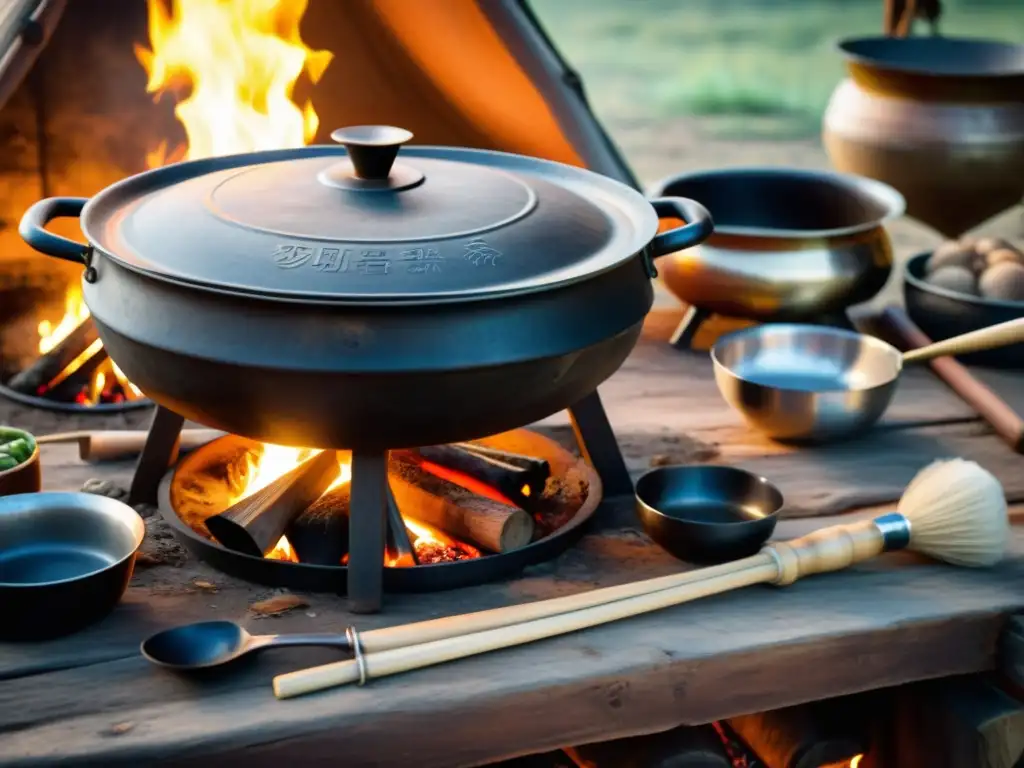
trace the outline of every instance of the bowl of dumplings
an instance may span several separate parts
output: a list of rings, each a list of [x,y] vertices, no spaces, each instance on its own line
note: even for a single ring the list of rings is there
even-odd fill
[[[905,264],[903,291],[907,314],[931,340],[937,341],[1024,316],[1024,249],[1019,245],[1001,238],[983,237],[946,241],[932,252],[916,255]],[[964,356],[961,362],[999,368],[1024,368],[1024,343]]]

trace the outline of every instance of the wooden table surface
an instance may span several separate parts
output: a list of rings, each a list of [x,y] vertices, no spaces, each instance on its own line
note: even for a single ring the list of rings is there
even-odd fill
[[[249,605],[271,593],[195,563],[139,568],[123,603],[107,620],[72,637],[44,644],[0,645],[0,766],[119,765],[278,765],[290,760],[304,765],[467,766],[562,746],[644,733],[915,680],[991,669],[1005,617],[1024,607],[1024,532],[1014,530],[1007,562],[989,571],[966,571],[893,554],[845,573],[815,577],[784,589],[758,587],[567,636],[371,683],[282,702],[273,698],[269,681],[275,673],[337,658],[331,651],[295,649],[271,652],[214,676],[190,680],[150,667],[137,653],[139,640],[158,628],[201,619],[236,619],[254,632],[339,631],[350,624],[370,628],[547,597],[674,572],[682,566],[651,543],[637,528],[628,501],[610,504],[582,542],[553,563],[532,567],[519,579],[447,593],[390,597],[381,616],[350,616],[336,595],[305,595],[309,605],[276,618],[257,618]],[[793,519],[781,521],[776,535],[790,537],[836,520],[810,516],[844,511],[843,520],[865,514],[863,506],[891,502],[915,472],[934,457],[961,455],[978,460],[1001,478],[1011,499],[1024,501],[1022,459],[1008,449],[926,370],[909,371],[883,424],[864,439],[818,451],[793,452],[748,432],[717,396],[705,355],[672,351],[665,342],[678,310],[654,311],[636,353],[600,391],[631,469],[638,473],[657,460],[736,462],[763,472],[783,488]],[[75,490],[90,476],[126,482],[130,465],[86,466],[67,445],[43,448],[46,487]],[[22,425],[42,416],[15,410],[0,419]],[[542,427],[564,436],[566,419],[559,414]]]

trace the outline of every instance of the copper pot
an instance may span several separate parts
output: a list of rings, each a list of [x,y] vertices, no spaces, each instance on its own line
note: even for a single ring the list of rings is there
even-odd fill
[[[715,219],[715,230],[703,245],[670,253],[658,262],[658,270],[667,287],[684,303],[705,312],[758,321],[799,322],[837,316],[850,306],[870,299],[884,287],[891,270],[894,251],[884,225],[904,212],[904,200],[898,192],[884,184],[869,179],[830,172],[768,167],[764,168],[730,168],[677,175],[661,181],[650,190],[653,196],[696,194]]]
[[[843,40],[838,47],[846,57],[849,76],[836,88],[824,116],[822,140],[835,168],[886,182],[901,192],[907,200],[907,213],[951,239],[1018,203],[1024,194],[1024,46],[981,40],[936,37],[912,38],[873,37]]]

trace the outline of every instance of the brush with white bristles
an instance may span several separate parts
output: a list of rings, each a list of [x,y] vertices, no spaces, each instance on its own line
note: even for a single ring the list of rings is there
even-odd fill
[[[354,683],[526,643],[622,619],[755,584],[788,585],[805,576],[843,569],[887,551],[907,549],[956,565],[972,567],[992,566],[1003,557],[1009,537],[1009,519],[1003,490],[996,477],[972,461],[957,459],[932,463],[919,472],[906,489],[895,512],[849,524],[828,527],[792,541],[768,543],[759,554],[735,562],[571,596],[360,633],[349,630],[356,658],[276,676],[273,689],[277,698],[288,698],[340,685]]]

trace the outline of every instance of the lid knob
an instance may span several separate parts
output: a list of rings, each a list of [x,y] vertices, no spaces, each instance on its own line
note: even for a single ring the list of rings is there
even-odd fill
[[[414,137],[410,131],[392,126],[363,125],[338,129],[332,132],[331,138],[345,147],[348,155],[347,160],[337,163],[319,174],[318,178],[323,184],[351,191],[400,191],[417,185],[425,179],[421,171],[402,164],[395,164],[400,147]]]
[[[331,139],[345,146],[351,160],[356,176],[362,179],[382,181],[387,179],[401,146],[411,140],[414,135],[409,131],[398,127],[365,125],[341,128],[332,132]]]

